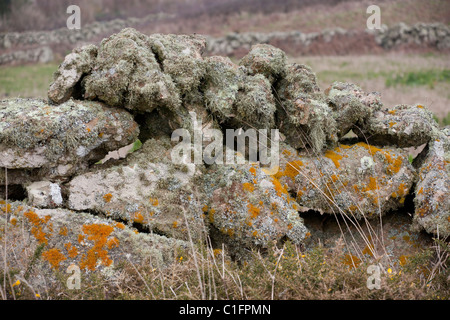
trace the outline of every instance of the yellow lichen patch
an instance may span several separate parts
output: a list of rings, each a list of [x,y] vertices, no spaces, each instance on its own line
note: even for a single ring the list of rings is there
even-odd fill
[[[249,170],[252,175],[255,176],[256,176],[256,169],[252,166]]]
[[[337,175],[333,174],[331,177],[332,182],[335,183],[337,180],[338,182],[338,178],[339,179]]]
[[[9,204],[4,205],[0,208],[2,212],[6,213],[10,213],[11,211],[11,204],[7,203]]]
[[[205,214],[208,210],[208,206],[206,205],[204,205],[202,209],[202,210]]]
[[[64,246],[68,253],[68,256],[71,258],[75,258],[78,254],[78,249],[70,243],[65,243]]]
[[[108,236],[114,231],[114,227],[104,224],[93,224],[89,225],[83,225],[82,229],[88,240],[93,241],[94,245],[85,255],[84,253],[80,262],[80,268],[83,269],[87,268],[92,271],[94,271],[98,262],[102,263],[103,265],[108,266],[112,263],[112,260],[109,258],[108,253],[104,248],[108,240]]]
[[[337,169],[338,167],[339,169],[340,165],[339,160],[340,160],[344,157],[342,155],[338,154],[334,151],[333,150],[329,150],[323,155],[326,157],[332,160]]]
[[[392,115],[395,115],[397,110],[389,110],[388,113]]]
[[[157,198],[151,198],[149,199],[152,206],[158,206],[159,204],[159,202]]]
[[[343,264],[347,265],[350,268],[348,269],[356,268],[361,264],[361,260],[357,257],[353,255],[349,254],[345,254],[344,258],[343,259]]]
[[[422,186],[418,192],[418,196],[419,195],[423,193],[423,188]]]
[[[116,222],[115,225],[116,227],[123,230],[124,228],[125,230],[125,225],[124,224],[120,222]]]
[[[111,251],[111,249],[119,247],[120,241],[115,237],[113,237],[107,241],[107,245],[108,249],[110,249]]]
[[[256,230],[255,229],[252,233],[252,236],[255,237],[258,235],[258,231]]]
[[[178,229],[178,221],[173,221],[172,226],[172,227],[176,229],[177,227]]]
[[[280,196],[283,194],[288,194],[288,192],[287,190],[275,176],[272,176],[272,182],[276,192],[277,192],[277,195]]]
[[[260,208],[258,208],[254,206],[250,203],[248,203],[247,208],[248,206],[248,211],[250,215],[250,217],[254,219],[255,218],[260,214]]]
[[[397,123],[392,121],[390,122],[389,123],[389,127],[392,127]]]
[[[401,255],[399,258],[399,264],[402,266],[406,265],[407,261],[409,257],[406,255]]]
[[[136,211],[138,212],[134,212],[131,216],[131,219],[135,222],[141,224],[143,224],[145,220],[144,216],[142,215],[141,211]]]
[[[279,179],[280,178],[285,176],[290,178],[295,181],[295,177],[300,173],[300,167],[304,165],[302,161],[298,160],[295,161],[289,162],[287,163],[285,168],[284,171],[277,171],[279,172],[275,174],[275,177]]]
[[[68,232],[68,230],[66,226],[62,226],[64,227],[61,227],[58,234],[62,236],[67,236]]]
[[[243,183],[243,189],[249,192],[253,192],[255,188],[253,184],[251,183],[245,182],[247,183]]]
[[[377,184],[377,182],[376,178],[373,177],[369,177],[369,182],[366,187],[366,188],[362,190],[366,192],[369,191],[378,190],[379,188]]]
[[[103,197],[104,201],[108,203],[111,201],[112,197],[113,197],[111,193],[107,193],[109,194],[105,194]]]
[[[417,108],[423,109],[424,107],[425,106],[419,105],[417,105]]]
[[[213,252],[214,257],[216,257],[220,255],[222,255],[223,251],[220,249],[214,249]]]
[[[66,258],[57,248],[53,248],[43,252],[42,255],[43,259],[49,262],[52,268],[57,269],[58,269],[61,262],[67,259]]]
[[[214,219],[215,209],[211,208],[208,213],[208,217],[210,222],[213,223],[214,223]]]
[[[32,210],[28,210],[28,211],[24,213],[24,215],[33,226],[31,229],[31,232],[39,243],[42,244],[48,244],[48,236],[43,230],[45,224],[50,220],[50,216],[45,216],[41,218],[33,211]]]

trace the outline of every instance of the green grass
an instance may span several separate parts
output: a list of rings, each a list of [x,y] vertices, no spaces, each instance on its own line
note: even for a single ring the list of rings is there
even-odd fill
[[[20,66],[4,66],[0,67],[0,98],[11,97],[29,97],[42,98],[46,97],[48,88],[53,79],[53,73],[58,69],[58,64],[54,63],[47,64],[40,64]]]
[[[386,82],[386,86],[388,87],[400,85],[411,86],[427,86],[430,88],[434,88],[435,84],[438,82],[450,83],[450,69],[438,70],[431,70],[417,71],[413,71],[407,72],[403,74],[397,75],[391,75],[387,77]]]

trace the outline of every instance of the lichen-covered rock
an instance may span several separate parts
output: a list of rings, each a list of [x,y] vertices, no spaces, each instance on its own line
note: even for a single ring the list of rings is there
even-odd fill
[[[240,65],[244,66],[247,68],[249,75],[261,74],[265,76],[270,82],[272,84],[278,79],[284,75],[287,60],[286,55],[283,51],[270,45],[266,44],[257,44],[252,47],[249,53],[240,60]]]
[[[172,110],[178,109],[181,104],[179,91],[170,75],[164,73],[153,51],[148,37],[131,28],[126,28],[119,33],[103,40],[98,49],[97,57],[90,73],[83,78],[81,85],[84,90],[84,98],[92,100],[97,98],[111,106],[122,107],[132,110],[146,111],[150,112],[158,106],[162,106]]]
[[[382,105],[379,93],[375,92],[367,94],[358,86],[354,84],[339,82],[334,82],[325,92],[328,102],[334,113],[334,117],[338,125],[337,130],[338,137],[340,138],[347,134],[352,129],[354,125],[362,122],[372,115],[376,111],[380,109]]]
[[[273,96],[270,83],[264,76],[258,74],[254,76],[248,76],[237,94],[235,104],[235,117],[232,117],[231,122],[233,123],[233,127],[238,128],[243,127],[247,129],[251,128],[256,129],[270,129],[274,127],[275,123],[275,116],[276,108],[274,96]]]
[[[63,200],[60,187],[57,183],[53,183],[49,181],[39,181],[31,184],[26,187],[28,198],[28,203],[33,206],[43,208],[52,208],[60,206],[63,204]]]
[[[380,110],[374,113],[373,116],[367,118],[360,126],[361,130],[356,130],[355,133],[366,142],[366,138],[370,143],[380,145],[394,145],[401,148],[406,147],[419,146],[429,141],[435,134],[437,127],[437,123],[433,118],[433,114],[425,107],[421,105],[410,106],[404,105],[398,105],[389,110]]]
[[[287,146],[281,147],[280,170],[273,176],[290,192],[296,196],[297,203],[303,207],[303,211],[311,209],[327,213],[345,214],[359,218],[375,218],[389,211],[402,207],[406,197],[409,193],[415,177],[415,171],[409,162],[406,152],[401,149],[389,148],[381,149],[361,142],[353,145],[341,145],[327,151],[322,156],[316,156],[303,152],[298,152]]]
[[[206,71],[203,90],[204,93],[205,105],[208,110],[218,117],[220,121],[223,121],[234,116],[234,109],[233,107],[240,87],[244,77],[243,71],[227,57],[214,56],[205,59],[206,67]]]
[[[287,65],[285,77],[276,83],[276,92],[278,104],[277,109],[277,126],[282,134],[286,137],[286,142],[296,149],[302,148],[311,147],[318,152],[328,145],[334,145],[337,140],[337,131],[331,108],[327,105],[325,97],[320,91],[315,74],[308,66],[295,64]]]
[[[202,57],[203,52],[206,46],[206,40],[203,36],[197,35],[175,35],[171,34],[167,35],[158,34],[154,34],[147,37],[154,54],[161,66],[163,72],[171,76],[181,94],[186,94],[198,89],[201,80],[205,75],[205,63]]]
[[[194,164],[176,165],[171,162],[171,146],[168,140],[151,140],[145,142],[141,149],[127,158],[127,162],[122,165],[105,169],[101,168],[75,177],[68,185],[68,207],[73,210],[98,212],[114,219],[120,219],[131,224],[135,223],[156,233],[176,238],[188,240],[187,229],[189,227],[193,239],[199,239],[204,229],[202,210],[202,206],[198,199],[193,179],[198,172]]]
[[[416,185],[414,202],[415,204],[415,213],[413,223],[415,229],[424,229],[429,233],[437,234],[444,238],[450,236],[450,129],[443,129],[437,137],[431,141],[418,157],[417,160],[420,164],[418,171],[418,180]]]
[[[81,168],[85,167],[88,161],[95,161],[100,159],[109,151],[118,149],[135,141],[139,133],[139,129],[132,116],[124,110],[106,107],[102,103],[70,100],[60,105],[54,106],[37,99],[10,99],[0,101],[0,167],[6,167],[10,169],[38,169],[40,176],[57,177],[64,177],[69,176]],[[8,180],[13,184],[13,180]]]
[[[93,44],[74,49],[69,55],[67,55],[54,75],[54,81],[50,86],[48,92],[48,96],[50,100],[58,104],[67,101],[72,95],[81,96],[81,92],[74,92],[77,84],[83,76],[89,73],[94,65],[97,52],[97,47]]]
[[[237,247],[267,246],[270,241],[278,241],[285,237],[298,244],[304,240],[308,232],[297,212],[299,206],[290,196],[285,188],[281,186],[279,182],[256,163],[246,163],[242,165],[215,165],[209,168],[208,172],[201,178],[203,189],[208,203],[203,209],[210,222],[220,233],[225,242]]]
[[[21,270],[28,272],[25,276],[34,289],[40,291],[45,290],[46,284],[39,280],[43,274],[47,281],[55,281],[55,272],[65,273],[69,266],[77,267],[85,275],[95,272],[100,276],[113,277],[121,272],[120,267],[123,263],[145,264],[153,268],[162,269],[166,268],[176,261],[177,255],[185,255],[188,251],[188,244],[184,241],[168,238],[154,234],[139,233],[136,229],[128,227],[122,223],[92,215],[84,212],[76,212],[64,209],[40,209],[29,206],[22,202],[7,203],[0,199],[0,236],[4,238],[5,223],[7,223],[8,248],[6,252],[10,270]],[[80,287],[87,287],[88,283],[82,282]]]

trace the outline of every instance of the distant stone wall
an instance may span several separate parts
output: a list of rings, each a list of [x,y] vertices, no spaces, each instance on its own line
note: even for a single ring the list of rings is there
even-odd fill
[[[356,36],[366,36],[374,39],[376,44],[386,50],[394,49],[395,47],[406,44],[412,44],[422,46],[429,46],[439,50],[450,48],[450,27],[440,23],[427,24],[423,23],[418,23],[412,26],[407,26],[404,22],[390,28],[384,25],[381,30],[367,30],[363,31],[347,30],[340,28],[328,29],[321,32],[305,33],[298,31],[263,33],[254,32],[244,33],[234,33],[218,38],[208,38],[208,42],[207,51],[211,54],[221,54],[232,55],[238,51],[248,51],[252,45],[259,43],[264,43],[271,44],[275,42],[279,46],[308,47],[318,42],[325,43],[329,43],[336,39],[343,41],[350,41]]]
[[[345,54],[352,53],[356,54],[377,52],[385,50],[395,50],[403,45],[440,50],[450,49],[450,27],[440,23],[418,23],[412,26],[401,23],[390,28],[385,25],[379,30],[346,30],[341,28],[327,29],[320,32],[305,33],[298,31],[261,33],[257,32],[239,33],[232,33],[222,37],[207,37],[206,55],[243,56],[250,50],[251,46],[259,43],[276,45],[291,54],[301,55],[320,54]],[[52,46],[64,45],[72,47],[91,42],[101,36],[107,36],[126,28],[168,17],[161,15],[150,15],[142,19],[131,18],[126,20],[115,20],[90,24],[78,30],[69,30],[65,28],[49,31],[0,34],[0,65],[29,62],[47,62],[53,60]]]
[[[118,32],[124,28],[149,22],[168,17],[168,14],[153,14],[140,19],[136,18],[122,19],[117,19],[109,21],[100,22],[96,22],[87,25],[78,30],[70,30],[66,28],[62,28],[51,31],[45,31],[2,33],[0,35],[0,49],[7,49],[22,46],[60,44],[74,44],[91,40],[97,36],[102,36],[105,34],[111,34],[115,32]]]

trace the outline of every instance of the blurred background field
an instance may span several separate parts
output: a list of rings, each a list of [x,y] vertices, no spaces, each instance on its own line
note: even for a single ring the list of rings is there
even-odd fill
[[[152,14],[164,14],[160,18],[137,23],[133,26],[145,33],[174,33],[181,34],[198,33],[216,37],[223,37],[230,33],[300,31],[304,33],[321,31],[332,28],[342,28],[346,30],[366,30],[367,10],[368,5],[375,4],[381,8],[381,23],[390,26],[402,22],[410,26],[418,22],[429,23],[441,23],[448,26],[450,21],[450,0],[403,0],[381,1],[323,0],[239,0],[135,0],[131,1],[107,0],[79,1],[67,0],[0,0],[0,33],[52,30],[65,27],[67,18],[66,7],[72,3],[81,7],[82,27],[100,21],[109,21],[116,19],[142,18]],[[449,51],[426,47],[413,48],[403,47],[388,51],[367,49],[364,54],[358,54],[358,41],[349,43],[348,54],[335,54],[336,41],[322,44],[315,54],[296,54],[296,49],[289,50],[289,60],[309,65],[316,72],[321,88],[325,89],[334,81],[346,81],[359,84],[365,91],[377,91],[381,93],[384,104],[389,107],[399,104],[424,104],[433,111],[443,124],[450,122],[450,66]],[[11,97],[45,97],[53,73],[66,54],[79,44],[50,44],[55,53],[52,60],[45,63],[0,64],[0,98]],[[113,32],[102,33],[89,42],[96,43]],[[22,48],[0,48],[0,55]],[[236,63],[239,57],[231,56]]]

